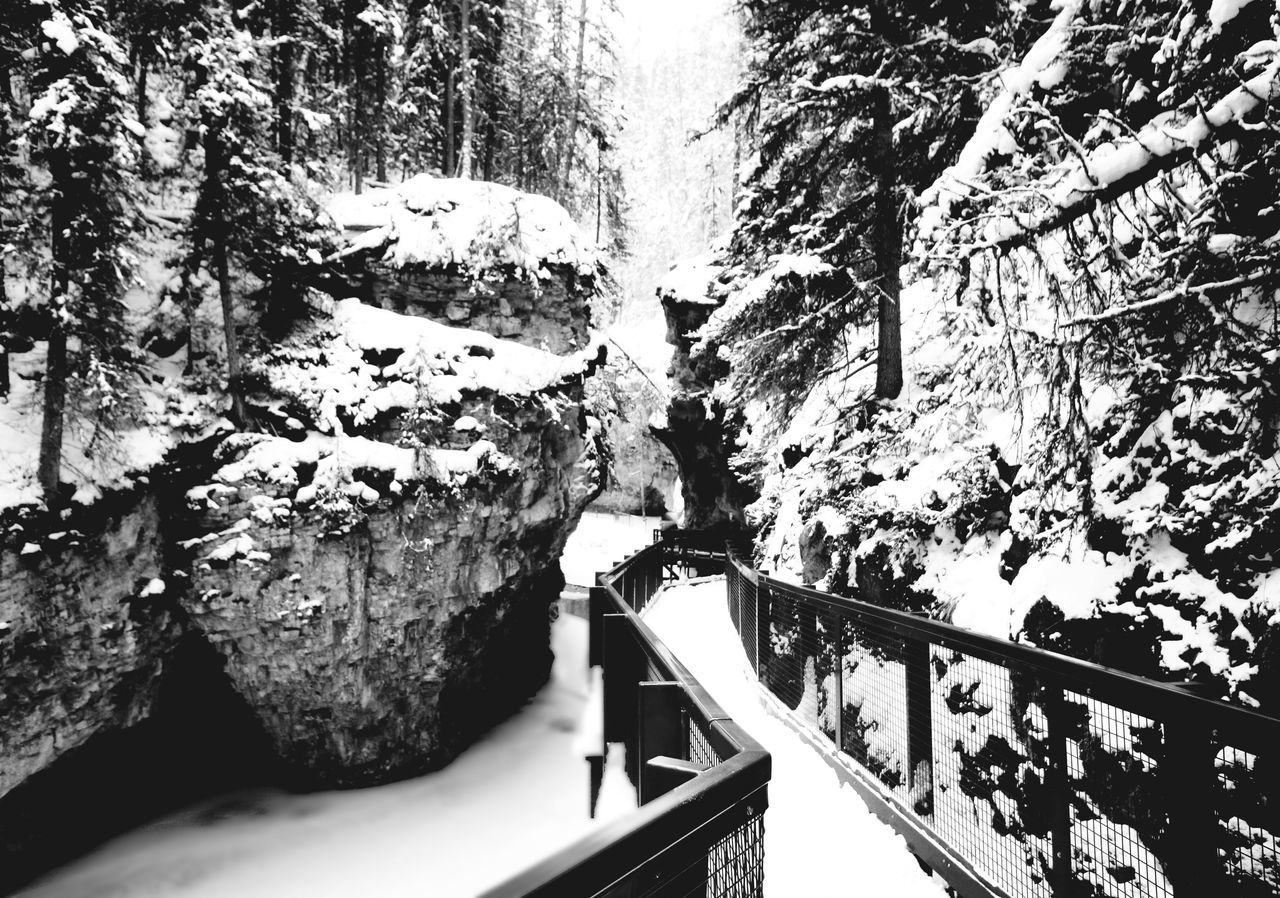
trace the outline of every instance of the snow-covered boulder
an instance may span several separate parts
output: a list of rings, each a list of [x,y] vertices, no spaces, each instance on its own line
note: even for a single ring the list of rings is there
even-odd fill
[[[601,268],[598,252],[561,206],[547,197],[527,194],[499,184],[419,175],[395,187],[335,196],[327,210],[348,235],[348,244],[339,254],[348,272],[352,291],[370,304],[483,331],[557,353],[585,347],[590,323],[589,306]]]
[[[188,493],[198,531],[186,544],[193,553],[193,582],[182,608],[225,658],[227,675],[264,725],[278,755],[307,781],[343,785],[371,784],[441,765],[538,689],[550,670],[549,607],[563,587],[556,559],[602,480],[595,421],[583,413],[583,383],[599,360],[590,350],[562,357],[492,336],[346,301],[258,362],[295,434],[242,434],[225,441],[212,480]]]

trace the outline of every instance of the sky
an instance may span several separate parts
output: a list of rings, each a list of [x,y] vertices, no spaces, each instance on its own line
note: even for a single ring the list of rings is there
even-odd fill
[[[630,257],[618,267],[625,298],[615,337],[653,373],[662,374],[671,348],[665,344],[665,325],[654,291],[665,272],[679,259],[704,253],[712,239],[728,227],[732,176],[732,141],[728,134],[717,134],[689,145],[689,132],[707,128],[718,105],[730,96],[736,84],[740,50],[733,0],[618,0],[623,19],[618,31],[621,75],[620,92],[627,122],[619,141],[631,210]],[[718,191],[715,211],[709,211],[709,190],[714,185]]]

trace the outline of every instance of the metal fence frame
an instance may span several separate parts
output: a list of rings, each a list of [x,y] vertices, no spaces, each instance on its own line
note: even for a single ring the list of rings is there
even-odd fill
[[[1262,818],[1280,814],[1280,801],[1270,801],[1278,778],[1272,768],[1280,748],[1280,719],[1198,695],[1186,689],[1028,646],[982,635],[946,623],[785,582],[758,572],[728,549],[726,560],[726,590],[730,616],[762,685],[799,719],[805,711],[810,740],[853,772],[849,780],[878,815],[902,834],[915,852],[965,898],[1094,895],[1080,879],[1079,864],[1107,845],[1087,844],[1075,832],[1092,799],[1077,783],[1084,778],[1080,746],[1097,735],[1089,730],[1091,719],[1118,739],[1133,739],[1141,729],[1159,733],[1158,763],[1144,754],[1147,772],[1173,793],[1158,823],[1162,856],[1145,844],[1133,845],[1159,864],[1162,887],[1141,893],[1118,886],[1114,894],[1185,898],[1245,895],[1243,881],[1230,878],[1232,859],[1218,850],[1232,824],[1254,839],[1252,862],[1264,873],[1262,885],[1248,884],[1248,895],[1280,895],[1280,824],[1258,836],[1245,820],[1228,820],[1221,793],[1236,786],[1222,781],[1223,757],[1249,760],[1245,782],[1268,791],[1252,798],[1252,812]],[[1048,727],[1037,743],[1044,748],[1036,788],[1042,788],[1049,819],[1043,821],[1044,869],[1001,880],[999,862],[956,849],[954,833],[933,820],[933,773],[941,754],[961,750],[938,742],[953,735],[939,715],[939,689],[949,659],[997,669],[1026,691],[1028,683]],[[852,747],[844,696],[848,647],[841,640],[877,641],[881,656],[900,667],[896,698],[906,771],[896,788],[889,788]],[[791,632],[807,629],[811,645],[789,655],[825,654],[832,671],[825,697],[825,721],[819,721],[819,702],[800,692],[794,668],[788,680],[770,672],[780,621],[791,624]],[[1106,838],[1135,841],[1127,822],[1106,832]],[[817,675],[803,671],[806,692],[813,693]],[[1253,772],[1259,756],[1271,762],[1262,776]],[[1111,788],[1106,782],[1088,788]]]
[[[721,551],[713,561],[704,548],[680,547],[661,539],[599,576],[590,594],[589,614],[590,636],[589,663],[604,668],[604,743],[624,743],[629,777],[636,786],[641,806],[634,812],[603,827],[486,893],[484,898],[611,898],[661,896],[704,896],[708,898],[760,898],[763,887],[763,817],[772,765],[768,753],[726,713],[642,620],[639,613],[678,568],[695,562],[724,565]],[[595,767],[593,788],[599,785],[599,767]]]
[[[1161,867],[1162,887],[1141,893],[1119,887],[1116,894],[1176,898],[1280,896],[1280,801],[1270,801],[1280,782],[1280,720],[1188,690],[922,617],[780,581],[756,570],[716,534],[666,530],[655,534],[655,543],[600,576],[590,598],[590,660],[605,670],[605,741],[626,743],[628,770],[643,806],[488,893],[486,898],[668,895],[759,896],[762,888],[761,814],[767,804],[769,755],[731,720],[639,617],[662,584],[678,575],[724,573],[728,611],[749,662],[768,693],[789,711],[794,724],[909,846],[963,898],[1094,898],[1105,893],[1078,879],[1080,861],[1100,846],[1086,843],[1090,790],[1111,788],[1109,781],[1082,786],[1081,748],[1100,724],[1114,739],[1137,741],[1157,732],[1159,744],[1121,757],[1142,757],[1159,785],[1177,794],[1160,810],[1161,856],[1140,846]],[[1047,811],[1041,822],[1042,869],[1023,881],[1000,880],[998,864],[935,820],[935,771],[952,735],[942,710],[956,695],[939,695],[945,667],[965,664],[999,672],[1042,718],[1034,773]],[[847,659],[860,648],[895,670],[897,693],[886,697],[899,721],[906,767],[895,789],[873,765],[845,701]],[[817,672],[780,678],[779,668],[797,659],[779,656],[775,643],[788,626],[813,643],[803,664],[824,653],[830,670],[825,724],[813,695]],[[1220,846],[1231,825],[1240,824],[1263,880],[1245,889]],[[1248,819],[1225,821],[1224,788],[1254,787],[1251,813],[1277,818],[1259,837]],[[1116,830],[1105,836],[1135,841],[1133,832]],[[988,836],[975,816],[970,828],[980,837]]]

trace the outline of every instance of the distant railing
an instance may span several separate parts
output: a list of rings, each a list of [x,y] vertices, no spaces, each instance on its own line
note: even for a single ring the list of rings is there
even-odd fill
[[[627,773],[637,788],[640,807],[487,893],[486,898],[529,896],[552,898],[621,898],[625,896],[703,896],[707,898],[760,898],[763,887],[763,822],[770,771],[770,756],[720,708],[709,694],[643,622],[638,614],[676,570],[696,562],[724,565],[722,549],[713,558],[705,551],[660,540],[599,577],[589,596],[590,663],[604,668],[604,742],[625,744]]]
[[[729,614],[762,685],[806,727],[814,742],[851,772],[850,783],[960,895],[1021,898],[1245,898],[1280,895],[1280,802],[1280,720],[1173,686],[909,614],[791,584],[762,575],[730,552],[726,567]],[[699,537],[684,533],[675,539],[694,546]]]

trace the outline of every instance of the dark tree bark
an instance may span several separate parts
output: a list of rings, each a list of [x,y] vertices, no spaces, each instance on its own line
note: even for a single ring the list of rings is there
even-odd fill
[[[560,183],[565,191],[570,188],[576,148],[577,134],[581,109],[581,98],[584,87],[584,72],[585,40],[588,5],[587,0],[580,0],[578,31],[578,40],[576,52],[574,81],[572,86],[573,94],[570,120],[565,138],[564,169]],[[558,200],[563,199],[557,195]]]
[[[242,369],[234,316],[234,300],[229,268],[229,228],[225,213],[227,196],[223,178],[227,161],[219,125],[206,121],[205,134],[205,176],[208,181],[209,236],[215,273],[218,281],[228,370],[228,392],[232,399],[232,417],[235,424],[243,425],[245,418],[242,390]]]
[[[444,115],[442,171],[447,175],[452,175],[456,168],[455,159],[456,134],[454,109],[455,101],[455,70],[451,67],[446,76],[443,109]]]
[[[65,325],[57,314],[51,316],[47,347],[43,413],[37,476],[46,507],[53,510],[57,504],[61,470],[67,386],[67,343]],[[65,160],[58,160],[49,165],[55,191],[51,215],[50,251],[53,270],[51,288],[55,297],[66,297],[69,285],[66,256],[67,250],[65,236],[70,225],[72,200],[65,191],[72,175],[70,164]]]
[[[148,83],[149,73],[149,53],[144,50],[138,53],[136,89],[136,109],[135,113],[138,123],[145,129],[147,125],[147,119],[149,108]],[[145,133],[137,137],[140,149],[139,160],[139,173],[144,178],[150,177],[151,171],[151,160],[146,150]]]
[[[294,0],[275,0],[273,11],[273,29],[276,39],[276,81],[275,86],[276,146],[286,173],[294,158],[293,110],[295,71],[295,29]]]
[[[526,96],[528,77],[528,61],[533,37],[532,18],[536,13],[536,0],[532,8],[524,0],[517,5],[517,13],[520,17],[520,30],[517,77],[518,81],[514,123],[514,137],[516,144],[515,179],[517,189],[528,190],[526,167],[526,138],[524,130]]]
[[[465,179],[471,179],[473,172],[474,116],[474,75],[471,63],[471,45],[470,0],[461,0],[460,50],[460,66],[461,74],[460,95],[462,119],[461,145],[456,176]]]
[[[873,88],[873,123],[874,169],[877,179],[877,193],[874,213],[872,251],[874,255],[879,292],[878,311],[878,339],[876,396],[881,399],[897,398],[902,387],[901,331],[900,298],[903,231],[897,198],[897,173],[894,149],[892,100],[887,87]]]
[[[384,184],[387,180],[387,163],[386,144],[388,125],[386,111],[387,87],[387,59],[388,49],[386,37],[380,34],[376,41],[375,68],[375,114],[376,118],[375,147],[376,178]]]
[[[9,131],[10,116],[12,112],[12,98],[10,72],[9,67],[12,63],[6,58],[0,58],[0,154],[8,153],[10,136]],[[0,333],[0,397],[7,397],[11,391],[11,384],[8,346],[3,342],[4,334]],[[4,327],[10,314],[7,290],[7,275],[4,265],[4,260],[0,257],[0,328]],[[5,174],[9,160],[0,155],[0,176]],[[5,222],[0,219],[0,245],[5,242]],[[0,196],[6,195],[10,188],[0,177]]]

